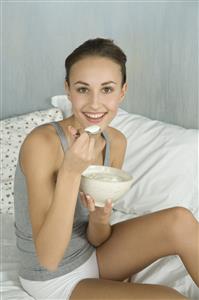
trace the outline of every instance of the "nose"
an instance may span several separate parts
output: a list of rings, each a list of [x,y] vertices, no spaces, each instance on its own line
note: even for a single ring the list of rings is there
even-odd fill
[[[89,103],[90,101],[90,107],[93,109],[98,109],[100,105],[100,98],[98,93],[97,92],[93,92],[90,96]]]

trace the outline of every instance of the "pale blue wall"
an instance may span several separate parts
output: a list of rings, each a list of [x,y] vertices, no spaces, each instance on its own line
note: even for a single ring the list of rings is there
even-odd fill
[[[177,2],[164,1],[160,2],[88,2],[37,2],[33,1],[21,2],[4,2],[2,6],[3,55],[2,80],[3,111],[2,118],[50,107],[48,98],[54,95],[64,93],[63,85],[64,77],[64,59],[74,48],[87,39],[100,36],[114,39],[117,44],[123,48],[128,57],[128,77],[129,89],[123,106],[126,110],[153,118],[191,128],[197,128],[198,96],[198,77],[197,70],[198,66],[197,5],[197,1]]]

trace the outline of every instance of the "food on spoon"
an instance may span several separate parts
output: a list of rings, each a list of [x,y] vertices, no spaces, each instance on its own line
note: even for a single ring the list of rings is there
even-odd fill
[[[101,130],[100,126],[96,125],[92,125],[92,126],[87,127],[84,129],[87,133],[92,134],[96,134],[100,132]]]

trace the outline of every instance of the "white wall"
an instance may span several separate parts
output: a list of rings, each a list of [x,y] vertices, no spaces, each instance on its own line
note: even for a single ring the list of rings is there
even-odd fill
[[[76,47],[81,43],[89,38],[102,37],[112,38],[126,53],[128,57],[127,69],[129,89],[123,106],[126,110],[152,118],[157,119],[190,128],[199,128],[197,123],[198,111],[198,34],[197,20],[198,14],[197,1],[138,1],[102,2],[86,1],[72,2],[55,1],[51,2],[33,1],[7,1],[2,4],[2,96],[3,110],[1,119],[15,115],[49,107],[49,97],[64,93],[63,83],[65,74],[64,65],[65,57]]]

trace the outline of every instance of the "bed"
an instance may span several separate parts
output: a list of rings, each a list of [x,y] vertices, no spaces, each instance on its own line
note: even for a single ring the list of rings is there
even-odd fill
[[[198,137],[199,131],[195,129],[189,129],[147,118],[143,116],[129,113],[119,108],[118,113],[110,125],[120,130],[126,135],[128,142],[127,151],[123,168],[134,176],[134,183],[128,193],[117,202],[113,209],[111,220],[112,224],[162,209],[174,206],[182,206],[188,208],[199,220],[197,171],[198,147]],[[17,275],[18,260],[17,260],[14,229],[14,174],[20,146],[27,134],[36,126],[53,121],[57,121],[71,114],[71,106],[66,96],[52,96],[52,108],[17,116],[0,121],[1,125],[1,206],[0,210],[1,226],[0,240],[1,244],[1,299],[5,300],[10,299],[33,299],[21,288]],[[157,261],[131,277],[131,282],[163,284],[172,287],[193,300],[199,299],[199,290],[192,280],[177,256],[168,256]]]

